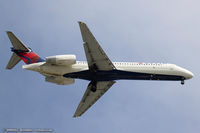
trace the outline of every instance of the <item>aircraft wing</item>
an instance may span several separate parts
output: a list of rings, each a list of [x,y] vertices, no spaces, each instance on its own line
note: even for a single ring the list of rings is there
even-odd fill
[[[94,92],[91,91],[91,86],[90,82],[85,92],[83,97],[82,98],[81,102],[79,103],[78,108],[77,108],[75,113],[73,117],[78,117],[80,116],[86,111],[106,92],[115,82],[116,81],[99,81],[98,83],[97,81],[96,87],[96,91]]]
[[[99,70],[111,70],[115,69],[115,67],[108,57],[99,44],[93,35],[90,31],[86,24],[82,22],[79,22],[80,29],[81,31],[82,37],[84,44],[84,48],[88,64],[90,70],[94,71]]]

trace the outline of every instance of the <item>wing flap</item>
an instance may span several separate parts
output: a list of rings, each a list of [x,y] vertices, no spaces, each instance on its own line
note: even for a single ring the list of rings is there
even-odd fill
[[[102,95],[103,97],[103,94],[116,82],[114,81],[100,81],[102,82],[97,82],[96,89],[97,89],[96,92],[92,92],[90,87],[90,83],[88,86],[85,92],[83,97],[82,98],[81,102],[79,103],[78,108],[77,108],[75,113],[73,117],[78,117],[80,116],[92,106]]]

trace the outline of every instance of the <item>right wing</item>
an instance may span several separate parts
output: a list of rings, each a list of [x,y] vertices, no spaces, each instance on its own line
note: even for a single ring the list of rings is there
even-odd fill
[[[101,81],[97,82],[96,87],[96,91],[94,92],[91,91],[91,86],[90,82],[89,84],[86,91],[85,90],[84,96],[83,96],[81,101],[78,106],[78,108],[77,108],[75,113],[73,117],[78,117],[80,116],[86,111],[106,92],[115,82],[116,81],[102,81],[100,82]]]
[[[96,71],[97,70],[111,70],[116,69],[112,62],[111,61],[101,47],[89,29],[85,23],[81,22],[79,22],[80,30],[81,30],[82,38],[83,39],[85,52],[88,64],[90,70]]]

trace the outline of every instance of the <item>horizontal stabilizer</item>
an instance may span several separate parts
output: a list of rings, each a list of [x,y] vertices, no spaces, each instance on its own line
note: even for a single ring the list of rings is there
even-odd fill
[[[7,34],[12,44],[14,49],[16,50],[20,50],[29,51],[29,48],[24,45],[12,32],[8,31],[7,30]]]
[[[6,67],[6,69],[11,69],[21,60],[19,56],[18,57],[16,53],[13,53]]]
[[[10,40],[12,45],[14,46],[10,48],[13,53],[7,66],[6,69],[11,69],[21,60],[22,60],[27,64],[29,64],[41,62],[45,61],[41,58],[29,48],[22,43],[11,31],[7,31],[7,34]]]

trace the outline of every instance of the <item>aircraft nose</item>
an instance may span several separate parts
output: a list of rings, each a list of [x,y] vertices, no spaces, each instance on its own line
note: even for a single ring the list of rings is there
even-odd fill
[[[187,70],[184,70],[185,76],[186,79],[190,79],[194,77],[194,74],[191,72]]]

